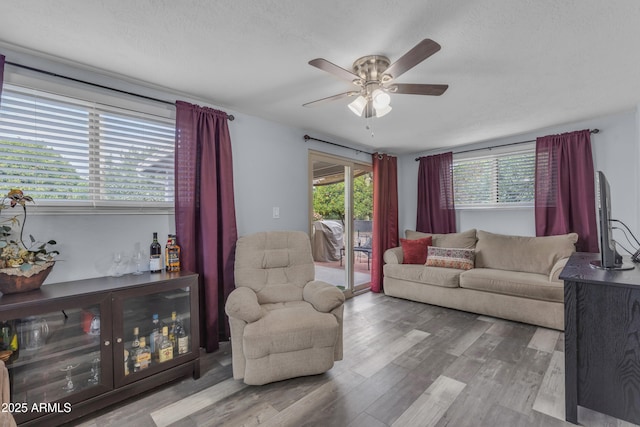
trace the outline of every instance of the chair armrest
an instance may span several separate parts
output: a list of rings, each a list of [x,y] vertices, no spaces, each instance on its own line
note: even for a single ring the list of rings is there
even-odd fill
[[[253,290],[247,287],[238,287],[229,294],[225,307],[225,311],[228,316],[242,320],[248,323],[251,323],[256,321],[263,317],[264,313],[262,308],[258,302],[257,296]]]
[[[327,313],[338,307],[344,303],[345,299],[343,292],[336,287],[325,282],[319,281],[312,281],[307,283],[303,289],[303,299],[312,304],[315,309],[321,312]]]
[[[569,259],[570,258],[563,258],[559,260],[558,260],[553,267],[549,275],[549,280],[552,281],[556,281],[556,282],[560,281],[559,276]]]
[[[403,252],[401,247],[394,247],[396,248],[391,248],[385,251],[383,258],[385,264],[403,264]]]

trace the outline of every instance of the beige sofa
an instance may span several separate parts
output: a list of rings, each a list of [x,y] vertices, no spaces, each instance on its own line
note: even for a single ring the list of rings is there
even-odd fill
[[[384,291],[387,295],[480,314],[518,321],[560,330],[564,330],[564,284],[558,277],[568,258],[574,251],[578,236],[574,233],[558,236],[532,237],[501,235],[473,229],[461,233],[443,234],[429,234],[406,230],[406,239],[416,239],[432,235],[434,247],[475,249],[475,267],[468,270],[410,264],[403,264],[403,252],[401,247],[389,249],[384,253]]]

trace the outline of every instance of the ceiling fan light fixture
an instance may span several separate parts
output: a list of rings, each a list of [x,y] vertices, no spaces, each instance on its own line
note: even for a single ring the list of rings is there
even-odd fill
[[[377,117],[379,118],[389,113],[392,109],[393,108],[389,105],[385,106],[387,107],[377,107],[375,108],[376,116]]]
[[[386,92],[380,89],[375,89],[372,93],[372,99],[374,108],[379,109],[383,109],[389,106],[390,102],[390,95]]]
[[[362,115],[367,104],[367,100],[364,96],[360,95],[354,100],[354,101],[349,104],[348,105],[349,109],[355,114],[358,116],[362,116]]]

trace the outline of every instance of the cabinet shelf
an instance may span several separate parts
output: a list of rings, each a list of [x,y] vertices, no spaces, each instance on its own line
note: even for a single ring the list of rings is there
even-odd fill
[[[0,324],[9,328],[17,336],[18,350],[6,362],[9,374],[12,403],[24,403],[23,408],[30,408],[35,404],[49,403],[69,406],[70,411],[13,413],[20,426],[57,425],[75,419],[159,385],[189,375],[199,377],[199,337],[198,286],[197,275],[186,272],[90,279],[43,286],[40,290],[19,294],[1,295],[0,300]],[[127,374],[124,356],[133,338],[133,328],[138,326],[141,336],[149,337],[152,314],[157,313],[162,321],[169,324],[173,310],[182,321],[189,338],[188,353],[178,355],[166,362],[153,361],[149,368]]]

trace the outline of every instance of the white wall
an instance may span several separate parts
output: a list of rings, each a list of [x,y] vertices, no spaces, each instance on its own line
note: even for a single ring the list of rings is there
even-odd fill
[[[25,237],[29,234],[42,241],[53,239],[58,243],[55,248],[60,251],[59,260],[45,283],[53,283],[109,275],[113,272],[112,256],[114,251],[123,251],[129,256],[139,247],[147,260],[153,232],[158,232],[159,240],[164,247],[167,234],[175,230],[174,215],[112,214],[71,214],[61,215],[31,214],[34,210],[29,207],[29,215],[25,229]],[[119,266],[124,271],[134,271],[136,266],[131,263]],[[144,269],[149,270],[146,263]]]
[[[537,137],[551,134],[555,134],[590,128],[600,128],[600,133],[591,135],[595,169],[604,171],[611,187],[612,214],[614,218],[624,221],[636,235],[640,235],[639,206],[640,187],[638,182],[640,159],[640,117],[639,108],[604,117],[548,128],[511,137],[458,147],[454,151],[501,145],[521,141],[533,140]],[[532,208],[520,209],[457,210],[458,231],[474,228],[513,235],[535,235],[534,214]],[[402,156],[399,160],[399,217],[401,234],[406,229],[415,229],[416,224],[418,163],[414,159],[419,156],[433,154],[444,150]],[[616,235],[617,239],[623,241],[624,237]]]
[[[259,231],[280,230],[294,230],[309,231],[308,203],[309,188],[308,175],[308,151],[311,149],[369,163],[372,156],[349,149],[345,149],[314,141],[304,141],[304,130],[289,127],[255,117],[236,114],[236,119],[230,126],[234,160],[234,186],[237,223],[239,234],[243,235]],[[315,133],[312,137],[339,143],[341,142]],[[274,206],[279,208],[280,218],[274,219],[272,214]]]

